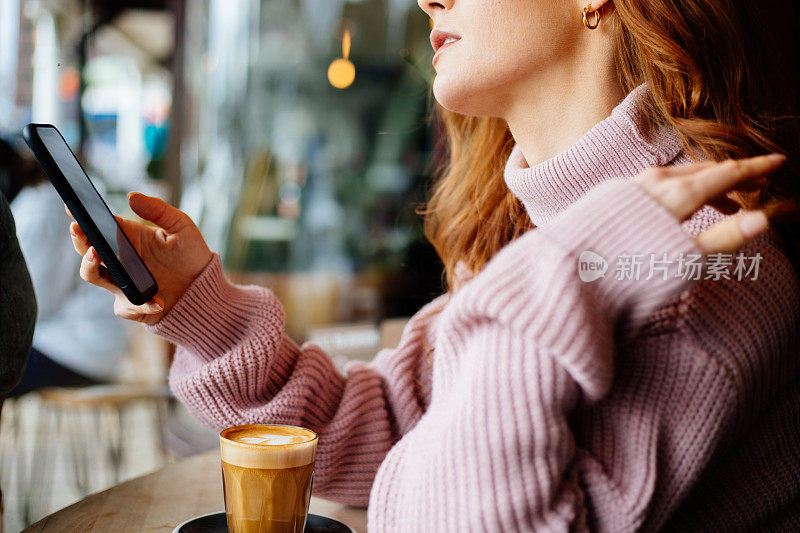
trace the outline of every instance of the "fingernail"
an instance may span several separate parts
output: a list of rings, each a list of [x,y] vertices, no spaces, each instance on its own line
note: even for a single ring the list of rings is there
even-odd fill
[[[742,233],[747,239],[751,239],[763,232],[768,226],[768,220],[763,211],[752,211],[746,213],[739,218],[739,227]]]
[[[159,312],[163,310],[163,306],[159,303],[155,303],[151,304],[151,309],[157,312]]]
[[[776,153],[772,153],[766,156],[767,160],[771,163],[775,163],[782,162],[786,160],[786,156],[784,154]]]

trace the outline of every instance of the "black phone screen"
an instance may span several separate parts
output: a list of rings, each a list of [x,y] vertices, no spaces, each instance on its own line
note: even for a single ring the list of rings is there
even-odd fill
[[[92,220],[95,224],[139,291],[144,293],[154,285],[155,281],[119,226],[115,218],[78,162],[59,132],[53,127],[38,127],[38,132],[40,139]]]

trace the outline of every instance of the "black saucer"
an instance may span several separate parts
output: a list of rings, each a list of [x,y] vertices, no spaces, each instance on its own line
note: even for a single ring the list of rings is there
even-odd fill
[[[226,516],[225,512],[218,512],[196,517],[188,520],[178,525],[173,531],[173,533],[228,533]],[[351,528],[340,522],[323,516],[308,513],[304,533],[354,533]]]

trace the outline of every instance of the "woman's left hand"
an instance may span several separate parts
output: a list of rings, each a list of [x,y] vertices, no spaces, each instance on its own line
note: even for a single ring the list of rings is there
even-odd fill
[[[764,212],[760,210],[737,212],[742,207],[727,194],[735,190],[753,191],[764,185],[767,175],[779,168],[787,158],[779,153],[737,160],[729,159],[720,162],[708,161],[673,167],[650,167],[632,180],[660,203],[680,221],[687,219],[703,205],[708,204],[726,214],[737,214],[719,222],[697,236],[694,241],[705,254],[733,252],[767,229],[768,221]]]

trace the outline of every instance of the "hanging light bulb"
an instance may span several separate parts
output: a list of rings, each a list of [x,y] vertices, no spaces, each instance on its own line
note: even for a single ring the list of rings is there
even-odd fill
[[[353,63],[348,59],[350,48],[350,33],[348,29],[345,29],[342,46],[343,57],[335,59],[330,65],[328,69],[328,79],[332,86],[341,89],[348,87],[354,81],[355,75],[355,68]]]

